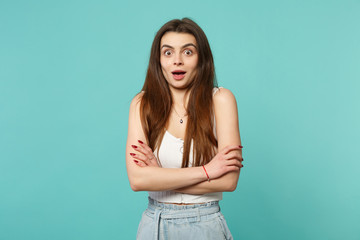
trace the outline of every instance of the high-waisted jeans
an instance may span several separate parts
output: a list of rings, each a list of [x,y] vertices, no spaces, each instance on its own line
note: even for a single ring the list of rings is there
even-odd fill
[[[218,240],[233,240],[232,236],[228,228],[224,217],[220,211],[220,209],[218,201],[210,202],[202,204],[186,205],[169,204],[161,203],[149,198],[149,202],[148,207],[143,214],[138,230],[137,236],[137,240]]]

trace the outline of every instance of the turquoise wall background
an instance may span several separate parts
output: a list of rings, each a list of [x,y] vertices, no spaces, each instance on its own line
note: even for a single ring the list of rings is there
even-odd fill
[[[252,1],[87,1],[83,0],[63,1],[10,1],[0,0],[0,240],[97,240],[134,239],[141,215],[147,204],[146,193],[133,193],[129,187],[125,166],[125,148],[128,108],[132,98],[142,87],[153,37],[161,25],[173,18],[191,17],[204,29],[212,46],[219,85],[231,89],[238,100],[240,128],[244,149],[245,166],[241,173],[237,190],[232,193],[225,193],[221,206],[235,239],[257,240],[288,239],[344,239],[351,240],[360,239],[360,189],[359,185],[360,85],[360,0]]]

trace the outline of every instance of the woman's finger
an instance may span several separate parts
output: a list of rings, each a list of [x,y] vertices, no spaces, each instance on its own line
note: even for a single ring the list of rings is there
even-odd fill
[[[241,162],[237,160],[233,159],[234,160],[229,160],[226,162],[228,166],[233,166],[242,167],[243,166]]]
[[[137,160],[133,159],[135,160],[133,160],[135,164],[141,167],[146,167],[147,166],[144,162]]]
[[[153,153],[150,147],[141,141],[139,139],[138,141],[140,144],[140,146],[134,145],[130,145],[134,148],[133,149],[143,154],[149,158],[150,159],[154,158],[153,157]]]
[[[235,171],[239,171],[240,168],[236,166],[227,166],[226,171],[227,169],[227,172]]]
[[[147,161],[149,161],[148,158],[141,154],[130,153],[131,156],[136,160],[142,161],[143,162],[147,165],[149,165],[150,162]]]
[[[141,144],[139,145],[145,149],[145,151],[150,152],[152,153],[152,149],[146,144],[139,140],[137,141]]]
[[[233,159],[236,159],[240,161],[242,161],[242,157],[239,151],[233,151],[231,152],[230,152],[223,157],[227,160]]]
[[[227,146],[220,151],[220,153],[227,154],[231,151],[235,150],[239,150],[243,147],[239,145],[229,145]]]
[[[152,162],[154,161],[157,162],[157,159],[153,153],[151,153],[150,156],[147,156],[149,161]]]
[[[150,166],[159,167],[158,161],[154,154],[144,155],[142,153],[136,154],[134,153],[130,153],[130,155],[135,159],[143,162],[147,165],[145,166]]]
[[[147,158],[143,160],[146,161],[147,161],[153,158],[153,153],[148,151],[141,146],[131,145],[132,148],[139,153],[141,153],[141,155],[143,155]]]
[[[136,151],[143,154],[143,155],[147,155],[148,154],[144,151],[143,147],[135,145],[131,145],[132,148]]]

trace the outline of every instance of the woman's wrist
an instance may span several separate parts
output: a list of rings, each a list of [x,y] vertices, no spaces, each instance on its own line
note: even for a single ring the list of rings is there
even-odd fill
[[[208,173],[204,165],[202,165],[202,166],[207,178],[207,181],[210,182],[210,178]]]
[[[193,167],[194,171],[196,168],[197,174],[196,176],[198,176],[199,182],[197,183],[208,181],[208,178],[204,170],[203,166],[199,166],[197,167]],[[206,166],[205,167],[206,169]]]

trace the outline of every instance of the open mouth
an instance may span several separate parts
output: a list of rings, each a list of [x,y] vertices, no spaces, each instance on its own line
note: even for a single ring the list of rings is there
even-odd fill
[[[181,70],[176,70],[172,72],[173,76],[174,79],[177,80],[182,80],[185,76],[186,72]]]
[[[171,73],[174,75],[183,75],[187,72],[184,71],[176,70]]]

